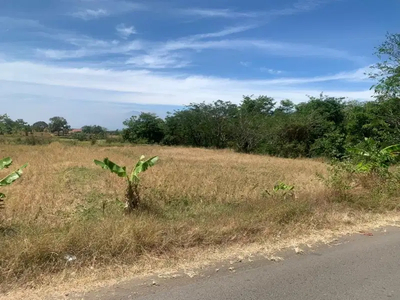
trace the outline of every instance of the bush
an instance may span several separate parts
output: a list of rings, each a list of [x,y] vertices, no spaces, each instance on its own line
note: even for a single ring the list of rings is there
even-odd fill
[[[105,140],[107,144],[117,143],[121,143],[123,142],[123,138],[119,135],[108,135]]]
[[[75,133],[71,134],[71,138],[74,139],[78,140],[79,141],[85,141],[89,140],[89,138],[87,134],[80,132]]]
[[[51,135],[30,135],[25,138],[25,144],[30,145],[47,145],[51,143],[52,142],[52,138]]]

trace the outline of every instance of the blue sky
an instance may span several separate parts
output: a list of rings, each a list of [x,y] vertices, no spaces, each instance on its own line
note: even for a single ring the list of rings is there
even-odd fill
[[[333,96],[344,96],[350,99],[369,100],[371,95],[370,87],[372,83],[364,74],[375,61],[374,50],[384,39],[386,32],[396,32],[400,24],[400,0],[378,0],[202,0],[139,1],[121,0],[0,0],[0,99],[3,111],[13,118],[22,118],[29,122],[48,119],[55,115],[64,116],[74,128],[87,124],[98,124],[112,129],[121,127],[124,119],[140,111],[155,112],[162,116],[191,102],[209,102],[219,99],[239,103],[243,95],[268,95],[278,100],[288,98],[297,103],[307,100],[306,94],[316,96],[321,92]]]

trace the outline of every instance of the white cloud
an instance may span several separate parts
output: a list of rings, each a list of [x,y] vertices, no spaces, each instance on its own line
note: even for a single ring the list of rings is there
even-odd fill
[[[202,39],[211,38],[222,37],[230,35],[247,31],[256,27],[258,26],[255,24],[249,24],[251,25],[246,25],[230,27],[224,29],[216,32],[205,33],[192,35],[188,37],[181,39],[184,40],[198,40]]]
[[[109,0],[81,1],[76,0],[77,4],[76,7],[76,11],[69,14],[71,16],[75,17],[80,18],[87,21],[90,20],[108,16],[127,13],[132,11],[147,10],[147,6],[141,4],[128,1]]]
[[[19,29],[24,29],[37,28],[35,29],[43,28],[43,24],[42,26],[39,22],[40,21],[29,19],[13,18],[5,16],[0,16],[0,27],[2,30]]]
[[[187,39],[182,39],[180,40],[172,41],[165,43],[163,47],[164,51],[174,51],[186,49],[196,50],[215,49],[249,50],[261,50],[265,53],[278,56],[299,57],[305,57],[309,56],[316,57],[322,57],[342,59],[359,62],[363,62],[363,58],[361,57],[354,56],[345,51],[314,45],[294,43],[288,43],[276,41],[264,40],[236,39],[211,41],[198,41]]]
[[[78,11],[71,14],[71,16],[82,19],[87,21],[88,20],[96,19],[101,17],[108,16],[109,14],[109,12],[107,10],[103,9],[87,9],[79,11]]]
[[[84,94],[86,100],[113,102],[184,105],[193,102],[199,102],[204,101],[208,102],[220,99],[239,102],[242,95],[251,94],[263,94],[280,99],[289,98],[296,102],[302,101],[306,99],[305,95],[317,95],[322,91],[328,95],[335,96],[345,96],[356,99],[369,99],[372,93],[368,88],[370,83],[365,82],[365,88],[357,91],[351,88],[351,83],[355,81],[362,83],[365,79],[363,73],[363,69],[326,76],[303,78],[281,78],[270,80],[235,80],[217,77],[191,76],[180,74],[158,73],[140,70],[119,71],[115,70],[84,68],[64,68],[47,65],[24,62],[3,63],[0,66],[0,81],[13,82],[16,87],[15,91],[51,97],[53,94],[60,93],[71,99],[82,99]],[[341,89],[329,89],[315,88],[315,83],[339,81]],[[4,91],[0,91],[0,96],[4,95]],[[81,92],[84,88],[86,95]],[[344,88],[347,84],[348,89]]]
[[[283,8],[279,9],[275,9],[264,11],[259,11],[241,12],[226,8],[227,9],[217,9],[193,8],[177,10],[180,14],[190,16],[196,16],[202,18],[262,18],[263,23],[270,21],[270,19],[277,17],[284,16],[288,16],[310,11],[314,10],[323,5],[328,3],[342,0],[299,0],[290,6]]]
[[[251,64],[251,62],[241,61],[240,64],[241,65],[245,67],[249,67]]]
[[[137,33],[135,27],[133,26],[128,27],[124,24],[123,23],[116,26],[116,30],[119,36],[120,36],[124,39],[126,39],[130,36]]]
[[[132,53],[143,49],[145,47],[141,41],[132,41],[125,43],[120,43],[116,41],[106,42],[108,41],[94,40],[73,40],[72,44],[83,46],[74,50],[41,49],[37,49],[36,52],[38,56],[44,57],[50,59],[58,60],[78,58],[89,57],[94,57],[103,56],[109,54],[114,54],[127,55]]]
[[[276,75],[283,74],[284,72],[280,70],[277,70],[269,68],[262,67],[261,66],[260,71],[265,72],[266,72],[272,75]]]
[[[192,16],[207,17],[230,18],[249,17],[253,18],[259,16],[259,13],[253,12],[237,12],[230,9],[207,9],[195,8],[191,8],[189,9],[185,9],[179,10],[180,13],[186,15]]]
[[[153,69],[174,68],[182,68],[190,65],[190,62],[186,60],[179,55],[160,55],[154,54],[148,55],[141,55],[131,58],[125,63],[129,64],[137,66],[136,67]]]

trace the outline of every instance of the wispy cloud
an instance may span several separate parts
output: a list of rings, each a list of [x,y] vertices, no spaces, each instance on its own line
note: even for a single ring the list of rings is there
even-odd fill
[[[282,42],[278,41],[264,40],[236,39],[230,39],[211,41],[213,40],[202,41],[204,40],[196,41],[198,40],[182,39],[184,40],[169,41],[163,46],[165,51],[174,51],[186,49],[194,50],[217,49],[246,50],[262,50],[264,54],[276,55],[277,56],[300,57],[306,57],[308,56],[341,59],[359,62],[363,62],[363,57],[354,56],[346,51],[309,44],[291,43]]]
[[[160,73],[136,70],[126,71],[86,68],[66,68],[23,62],[14,62],[12,63],[0,63],[0,79],[15,82],[42,85],[35,93],[42,93],[61,88],[69,88],[69,94],[77,93],[74,97],[83,97],[80,89],[97,90],[96,96],[103,91],[122,93],[118,97],[104,96],[97,98],[113,102],[132,102],[132,98],[138,103],[169,104],[183,105],[191,102],[212,101],[219,99],[235,101],[240,101],[241,95],[246,94],[264,94],[279,98],[287,98],[297,101],[304,100],[306,94],[317,95],[322,91],[317,88],[310,88],[309,84],[324,82],[338,82],[341,89],[323,89],[328,94],[334,96],[347,96],[352,98],[367,99],[371,93],[366,92],[368,88],[358,91],[346,90],[345,84],[351,82],[365,82],[364,69],[360,69],[326,76],[295,78],[281,78],[269,80],[235,80],[226,78],[176,74]]]
[[[273,9],[265,11],[252,11],[242,12],[227,8],[226,9],[198,8],[193,8],[177,10],[180,14],[188,16],[196,16],[200,18],[262,18],[264,23],[271,20],[273,18],[283,16],[287,16],[310,11],[314,10],[322,6],[322,5],[337,1],[343,1],[341,0],[297,0],[295,3],[289,6],[278,9]]]
[[[259,16],[260,14],[256,12],[239,12],[229,9],[207,9],[195,8],[192,8],[188,9],[184,9],[177,11],[184,15],[193,16],[195,16],[207,18],[211,17],[224,18],[231,18],[248,17],[253,18]]]
[[[180,40],[199,40],[203,39],[212,38],[222,37],[230,35],[247,31],[253,29],[259,25],[256,24],[250,24],[246,25],[242,25],[238,26],[228,27],[219,31],[207,33],[204,33],[192,35],[188,37],[183,38]]]
[[[117,41],[110,41],[94,40],[90,39],[86,40],[82,39],[72,39],[70,44],[74,44],[80,47],[78,49],[70,50],[46,49],[36,49],[37,55],[50,59],[58,60],[67,59],[89,57],[96,57],[111,54],[115,54],[128,55],[132,53],[143,49],[145,47],[141,41],[132,41],[124,43],[120,43]]]
[[[181,68],[186,67],[190,65],[190,61],[186,60],[181,56],[176,54],[168,55],[147,54],[145,55],[141,55],[130,58],[126,63],[141,68],[155,69],[176,68]]]
[[[144,55],[134,56],[127,61],[127,64],[133,65],[137,67],[153,69],[171,68],[175,69],[190,66],[191,62],[189,58],[182,55],[181,50],[189,50],[192,48],[184,46],[204,39],[208,39],[226,36],[246,31],[254,27],[252,25],[243,25],[241,26],[229,27],[219,31],[192,35],[175,40],[162,43],[147,43],[145,50],[148,52]]]
[[[15,18],[4,16],[0,16],[0,28],[3,30],[24,29],[39,29],[44,27],[40,22],[36,20],[28,19]]]
[[[284,73],[283,71],[279,70],[277,70],[270,68],[269,68],[262,67],[258,69],[262,72],[265,72],[272,75],[280,75]]]
[[[251,62],[244,61],[240,61],[240,65],[242,65],[244,67],[249,67],[251,64]]]
[[[94,9],[96,10],[90,9],[86,9],[84,10],[78,11],[71,14],[71,16],[79,18],[87,21],[90,20],[95,19],[109,15],[109,12],[107,10],[103,9]]]
[[[68,15],[82,19],[86,21],[108,16],[126,13],[137,10],[146,10],[147,6],[139,3],[135,3],[127,1],[109,0],[99,0],[91,1],[79,0],[75,0],[76,6],[76,10]]]
[[[127,39],[130,36],[137,33],[137,32],[134,26],[127,26],[123,23],[116,26],[116,30],[119,36],[123,38],[123,39]]]

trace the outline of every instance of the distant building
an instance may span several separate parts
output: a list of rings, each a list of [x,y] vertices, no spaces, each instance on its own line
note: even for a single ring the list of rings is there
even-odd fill
[[[82,129],[72,129],[68,132],[72,134],[75,133],[81,133],[82,131]]]

